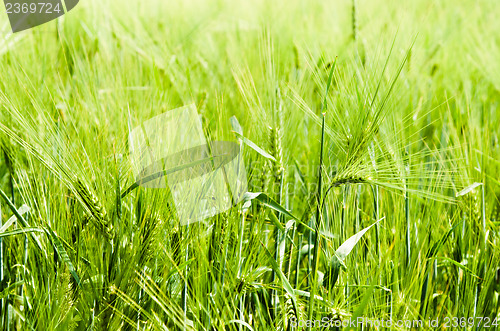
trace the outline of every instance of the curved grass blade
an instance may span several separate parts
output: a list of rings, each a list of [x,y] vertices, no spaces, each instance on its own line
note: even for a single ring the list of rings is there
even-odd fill
[[[261,245],[263,246],[264,250],[265,253],[269,260],[271,264],[272,269],[274,270],[279,277],[282,283],[284,289],[290,297],[291,298],[295,316],[298,316],[298,309],[297,300],[295,294],[295,290],[294,290],[286,277],[279,267],[278,264],[271,253],[269,251],[261,241]]]
[[[27,222],[18,211],[11,201],[4,192],[0,188],[0,195],[6,202],[8,206],[16,217],[20,221],[24,228],[30,228],[29,224]],[[44,252],[46,256],[46,253],[37,237],[32,233],[34,232],[30,232],[30,234],[37,247],[43,252]]]
[[[347,268],[344,262],[345,258],[347,257],[364,234],[371,228],[385,218],[385,216],[376,222],[360,231],[348,239],[335,251],[330,263],[329,270],[325,274],[323,281],[323,285],[329,289],[332,289],[336,282],[338,278],[341,269],[347,270]]]
[[[271,155],[258,146],[240,133],[235,131],[233,131],[238,138],[242,140],[242,142],[262,156],[268,159],[272,160],[276,162],[276,159]]]
[[[283,207],[264,193],[260,192],[246,192],[243,198],[244,202],[243,209],[249,208],[251,201],[255,199],[264,205],[272,209],[289,217],[295,221],[299,223],[305,228],[310,231],[315,231],[310,226],[295,216],[290,212]],[[286,229],[290,228],[292,224],[288,221],[284,227],[278,220],[279,225],[276,224],[276,220],[271,218],[273,216],[270,216],[272,222],[276,225],[281,229]],[[321,236],[325,237],[322,233]]]
[[[483,184],[475,181],[474,183],[465,188],[456,194],[456,197],[459,197],[465,195],[470,192],[477,187]]]
[[[13,283],[1,290],[0,291],[0,299],[4,299],[5,298],[9,295],[12,290],[18,286],[22,285],[24,282],[24,280],[20,280],[20,281]]]
[[[449,262],[453,264],[459,268],[465,271],[471,275],[472,276],[480,280],[483,279],[477,275],[471,270],[462,264],[450,258],[442,256],[439,256],[435,258],[438,259]]]
[[[0,233],[2,233],[6,231],[17,219],[18,218],[14,215],[5,223],[1,226],[0,231]],[[25,204],[18,209],[18,213],[21,215],[25,215],[24,214],[30,211],[30,208]]]
[[[81,287],[81,282],[78,276],[75,268],[71,261],[71,260],[61,241],[54,231],[48,226],[45,230],[57,253],[60,259],[65,263],[69,270],[71,274],[75,280],[78,287]]]
[[[376,222],[360,231],[348,239],[336,250],[335,255],[338,259],[342,262],[353,249],[354,247],[364,234],[371,228],[375,225],[377,224],[384,219],[385,219],[385,216],[384,216]]]
[[[454,230],[459,224],[459,222],[457,222],[454,226],[447,231],[439,240],[435,242],[431,248],[429,250],[426,256],[427,258],[431,258],[435,256],[436,255],[447,240],[448,238]]]
[[[234,132],[240,135],[243,135],[243,131],[241,126],[239,122],[235,116],[232,116],[230,119],[231,126]]]
[[[260,192],[253,193],[251,192],[246,192],[243,198],[245,202],[245,206],[248,206],[249,201],[254,200],[254,199],[258,201],[262,204],[276,211],[297,221],[301,221],[300,220],[279,204],[264,193]]]
[[[128,195],[131,192],[142,184],[149,182],[176,172],[199,165],[204,163],[211,162],[216,158],[213,157],[208,157],[176,167],[157,172],[151,175],[144,177],[137,181],[125,190],[121,195],[122,199]]]
[[[31,227],[32,228],[23,228],[10,231],[2,232],[0,234],[0,238],[4,237],[13,236],[11,235],[25,234],[31,232],[40,232],[44,233],[44,231],[43,229]]]

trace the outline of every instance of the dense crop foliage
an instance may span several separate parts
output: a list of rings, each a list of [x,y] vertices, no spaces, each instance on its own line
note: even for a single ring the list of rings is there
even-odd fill
[[[305,320],[347,321],[360,317],[376,320],[447,320],[457,319],[500,318],[500,180],[500,26],[498,1],[381,1],[224,1],[84,1],[62,18],[25,32],[8,34],[7,17],[0,18],[3,31],[0,41],[0,301],[2,330],[147,330],[151,329],[222,330],[287,330]],[[236,207],[201,222],[181,225],[169,190],[139,187],[123,194],[134,182],[129,155],[128,131],[154,116],[191,103],[196,104],[207,140],[238,142],[246,164],[249,194]]]

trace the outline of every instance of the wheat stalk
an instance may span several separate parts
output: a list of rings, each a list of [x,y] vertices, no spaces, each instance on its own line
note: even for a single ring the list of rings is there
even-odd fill
[[[74,182],[74,187],[76,192],[82,203],[83,203],[89,217],[93,220],[96,227],[104,233],[107,238],[112,239],[114,236],[113,226],[110,224],[106,210],[100,202],[98,198],[82,180],[76,179]]]

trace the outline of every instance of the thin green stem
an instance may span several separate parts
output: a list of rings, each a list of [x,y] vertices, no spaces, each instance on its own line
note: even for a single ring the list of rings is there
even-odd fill
[[[324,145],[325,121],[325,113],[323,113],[322,124],[321,149],[320,147],[320,158],[318,174],[318,199],[317,203],[316,216],[314,249],[312,271],[312,280],[310,290],[309,309],[308,316],[309,320],[313,320],[313,313],[314,307],[317,277],[318,264],[320,251],[319,247],[320,243],[320,231],[319,231],[321,222],[320,218],[321,214],[321,206],[322,178],[323,155]],[[311,326],[308,328],[311,329]]]

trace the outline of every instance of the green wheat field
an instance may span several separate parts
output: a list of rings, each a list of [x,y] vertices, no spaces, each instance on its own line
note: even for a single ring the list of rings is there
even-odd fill
[[[495,0],[466,0],[460,1],[276,0],[101,1],[83,0],[73,10],[55,21],[12,35],[5,11],[0,15],[0,330],[406,330],[410,329],[499,330],[500,316],[500,3]],[[130,158],[129,131],[155,116],[186,105],[195,105],[207,140],[236,142],[245,165],[248,193],[235,206],[212,217],[186,225],[177,213],[171,190],[136,186]]]

